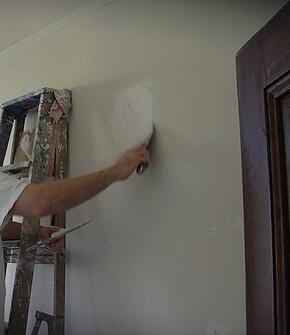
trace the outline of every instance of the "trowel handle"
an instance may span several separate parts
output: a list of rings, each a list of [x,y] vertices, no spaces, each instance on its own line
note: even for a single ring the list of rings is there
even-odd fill
[[[139,175],[143,174],[143,173],[146,169],[148,166],[148,164],[144,163],[142,163],[138,165],[136,169],[136,173]]]
[[[144,163],[140,163],[137,167],[136,170],[136,174],[138,175],[142,175],[148,166],[148,164],[143,162]],[[147,148],[148,151],[148,147],[150,144],[150,140],[151,142],[154,132],[154,124],[152,124],[152,127],[151,132],[147,139],[144,143],[143,145]]]

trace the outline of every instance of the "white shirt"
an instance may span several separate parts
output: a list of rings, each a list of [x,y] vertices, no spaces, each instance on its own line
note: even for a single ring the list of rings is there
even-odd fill
[[[1,234],[1,230],[5,227],[11,218],[11,215],[8,215],[9,211],[12,207],[25,188],[30,183],[23,181],[19,180],[13,176],[9,176],[1,172],[0,173],[0,234]],[[2,242],[1,235],[0,235],[0,290],[0,335],[4,334],[4,314],[5,292],[5,280],[4,259]]]

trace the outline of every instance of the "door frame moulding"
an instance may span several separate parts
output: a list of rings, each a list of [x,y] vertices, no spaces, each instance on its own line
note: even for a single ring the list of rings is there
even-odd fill
[[[290,322],[289,315],[289,283],[290,253],[289,244],[290,240],[289,221],[289,184],[288,179],[290,176],[287,170],[287,156],[285,136],[285,130],[283,118],[283,112],[281,104],[283,97],[290,92],[290,75],[288,74],[265,90],[267,101],[267,125],[269,133],[268,139],[269,143],[270,174],[272,194],[273,244],[274,255],[275,287],[276,311],[277,318],[276,322],[276,326],[279,331],[278,334],[283,334],[284,330]]]
[[[285,269],[285,250],[278,245],[286,236],[280,221],[275,220],[275,208],[280,200],[272,196],[273,187],[275,183],[273,172],[273,144],[271,149],[270,137],[271,133],[268,114],[270,108],[273,90],[273,84],[280,84],[279,95],[282,91],[283,82],[279,81],[290,72],[290,47],[289,42],[290,20],[290,2],[288,2],[264,27],[245,44],[238,53],[236,58],[238,87],[243,180],[245,239],[246,285],[246,301],[247,335],[284,335],[289,334],[289,325],[287,315],[288,304],[281,293],[287,274],[278,271]]]

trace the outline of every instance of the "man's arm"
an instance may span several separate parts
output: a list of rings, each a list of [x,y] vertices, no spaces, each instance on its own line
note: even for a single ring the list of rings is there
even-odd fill
[[[54,181],[45,182],[40,184],[31,185],[27,186],[13,206],[10,212],[12,214],[30,217],[40,217],[57,213],[78,205],[90,199],[108,187],[114,182],[127,179],[135,170],[140,163],[149,163],[149,153],[143,145],[134,149],[125,152],[113,166],[104,170],[80,177],[70,178]]]

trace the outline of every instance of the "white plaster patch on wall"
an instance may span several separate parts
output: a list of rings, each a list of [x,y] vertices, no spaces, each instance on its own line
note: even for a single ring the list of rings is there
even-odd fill
[[[146,140],[151,133],[152,129],[153,116],[154,98],[154,82],[150,79],[146,79],[136,85],[117,92],[114,107],[110,121],[112,136],[116,145],[120,151],[122,151],[141,144]]]
[[[213,322],[209,324],[206,330],[206,331],[205,335],[228,335],[228,333],[223,323],[215,323]]]

